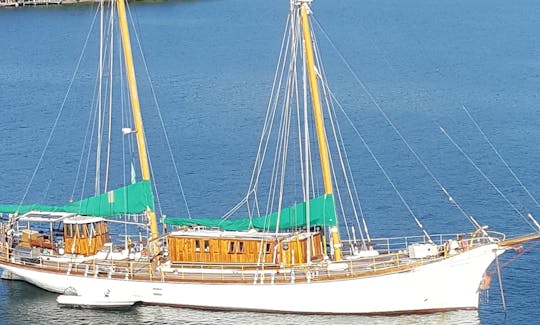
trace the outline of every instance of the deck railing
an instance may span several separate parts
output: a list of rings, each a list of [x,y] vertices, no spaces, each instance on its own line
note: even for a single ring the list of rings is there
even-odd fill
[[[369,276],[374,274],[401,270],[447,258],[448,254],[443,251],[437,254],[423,258],[410,258],[406,249],[408,245],[415,243],[428,243],[426,239],[421,236],[411,237],[372,239],[373,248],[378,250],[380,254],[376,256],[364,257],[352,256],[339,263],[323,261],[315,262],[309,265],[293,265],[286,267],[274,264],[256,265],[235,264],[189,263],[184,262],[178,263],[165,262],[155,268],[155,264],[148,261],[123,260],[119,261],[103,260],[93,260],[81,262],[60,261],[51,259],[27,257],[12,251],[7,245],[0,243],[0,261],[4,263],[13,263],[26,267],[37,268],[52,272],[88,277],[116,279],[125,279],[168,282],[202,281],[252,283],[285,283],[318,281],[332,278]],[[463,234],[441,235],[432,236],[436,244],[442,249],[448,240],[455,240],[460,236],[468,241],[468,249],[495,241],[504,240],[504,235],[491,232],[489,237],[481,236],[467,236]],[[353,243],[348,242],[349,247],[353,247]]]
[[[408,236],[406,237],[373,238],[369,241],[362,241],[344,240],[343,243],[349,254],[353,254],[355,250],[370,249],[374,249],[381,253],[390,253],[405,250],[412,244],[424,244],[429,243],[429,239],[425,236]],[[486,231],[488,236],[473,233],[441,234],[430,235],[433,244],[440,246],[442,246],[451,240],[467,240],[469,245],[476,245],[486,243],[494,240],[498,242],[505,239],[505,235],[502,233],[491,231]]]
[[[49,5],[58,5],[62,4],[63,0],[0,0],[0,7],[11,7],[28,6]]]

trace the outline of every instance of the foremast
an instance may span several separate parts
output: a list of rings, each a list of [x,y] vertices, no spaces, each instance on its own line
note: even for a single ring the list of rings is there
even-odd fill
[[[128,26],[124,0],[116,0],[117,4],[119,21],[125,64],[131,102],[137,145],[138,149],[142,180],[150,181],[150,172],[147,151],[145,136],[141,112],[134,66]],[[152,242],[151,248],[156,256],[159,252],[159,248],[156,240],[159,236],[156,215],[154,211],[147,207],[147,217],[148,215],[151,231],[151,237],[149,242]]]
[[[318,82],[315,67],[315,63],[311,35],[311,31],[308,16],[310,12],[309,5],[313,0],[294,0],[300,7],[300,15],[303,34],[307,68],[315,123],[320,157],[325,191],[326,195],[333,195],[333,188],[329,158],[328,146],[323,117],[321,106]],[[341,243],[337,225],[330,227],[330,232],[335,260],[338,261],[342,260]]]

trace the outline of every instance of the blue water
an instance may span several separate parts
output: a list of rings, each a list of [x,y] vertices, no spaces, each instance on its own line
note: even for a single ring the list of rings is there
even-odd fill
[[[313,7],[319,23],[370,93],[364,92],[327,40],[319,36],[330,84],[357,128],[425,227],[432,233],[457,231],[469,225],[388,125],[371,99],[377,102],[437,178],[469,214],[492,229],[516,235],[532,230],[512,207],[438,129],[441,125],[518,210],[540,216],[540,207],[531,200],[494,153],[462,109],[463,104],[535,198],[540,194],[537,162],[540,158],[539,98],[537,92],[540,81],[540,3],[533,1],[474,0],[432,1],[316,0]],[[132,9],[155,90],[169,134],[191,215],[218,216],[235,204],[246,191],[272,81],[289,1],[229,1],[186,1],[132,4]],[[20,202],[64,97],[95,11],[91,5],[40,8],[8,9],[0,10],[0,110],[0,196],[2,203]],[[507,311],[506,320],[496,277],[489,291],[482,293],[479,311],[446,313],[423,316],[380,317],[336,317],[210,312],[146,306],[120,313],[114,312],[61,309],[56,306],[56,296],[20,282],[0,281],[0,318],[5,323],[102,323],[271,324],[330,323],[407,324],[531,324],[540,318],[539,276],[540,248],[534,247],[518,260],[512,252],[500,258]],[[71,192],[74,166],[80,153],[76,131],[87,126],[80,116],[89,109],[94,88],[95,65],[86,56],[65,106],[76,110],[65,114],[73,123],[51,142],[63,144],[65,149],[48,152],[45,167],[36,173],[36,184],[28,192],[27,199],[65,201]],[[418,232],[406,210],[351,128],[344,129],[360,195],[372,237]],[[150,140],[152,159],[166,214],[187,215],[171,167],[165,163],[168,154],[161,138]],[[138,64],[142,108],[153,106],[144,71]],[[145,115],[146,129],[158,129],[159,122],[154,113]]]

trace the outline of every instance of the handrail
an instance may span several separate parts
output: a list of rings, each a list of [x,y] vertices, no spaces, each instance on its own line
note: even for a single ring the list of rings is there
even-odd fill
[[[280,283],[317,281],[354,276],[359,277],[392,272],[397,272],[450,257],[445,248],[445,240],[456,240],[460,234],[440,234],[431,237],[441,243],[437,248],[437,253],[423,258],[411,258],[406,249],[396,249],[395,243],[405,244],[426,243],[424,236],[380,238],[372,239],[373,243],[382,243],[389,252],[381,252],[379,256],[356,257],[339,262],[321,261],[316,263],[291,265],[286,267],[271,263],[245,265],[240,263],[209,263],[179,262],[163,263],[156,268],[150,260],[92,260],[81,262],[47,260],[43,258],[28,258],[12,253],[10,248],[4,243],[0,243],[0,264],[15,264],[22,267],[37,268],[51,272],[66,273],[76,276],[93,277],[123,278],[137,280],[171,282],[194,281],[253,283],[255,281],[270,281],[274,283]],[[490,232],[490,236],[478,236],[474,237],[470,234],[461,234],[468,243],[467,249],[493,243],[499,243],[506,237],[500,233]]]
[[[342,240],[342,243],[350,249],[353,247],[359,248],[367,246],[380,252],[390,253],[405,249],[412,244],[419,243],[429,243],[428,237],[421,235],[416,236],[389,237],[383,238],[371,238],[370,242],[358,240]],[[461,236],[466,239],[481,238],[488,238],[493,241],[498,242],[504,241],[506,237],[504,233],[493,231],[487,231],[488,237],[483,236],[480,234],[471,233],[435,234],[430,236],[436,245],[444,245],[449,240],[457,240]]]

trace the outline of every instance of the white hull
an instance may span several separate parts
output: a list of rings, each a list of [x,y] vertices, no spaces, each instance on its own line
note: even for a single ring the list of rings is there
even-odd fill
[[[418,267],[412,270],[396,273],[345,280],[325,281],[316,281],[309,283],[270,284],[269,278],[265,283],[249,284],[216,284],[159,282],[127,280],[87,277],[45,272],[39,270],[24,268],[11,264],[0,266],[30,283],[47,290],[63,294],[69,287],[75,289],[79,295],[87,295],[94,296],[108,292],[122,296],[131,301],[153,304],[171,305],[215,309],[222,309],[290,312],[295,313],[360,314],[420,312],[460,309],[477,309],[479,301],[479,287],[484,273],[496,256],[505,252],[496,243],[475,248],[452,257]]]
[[[107,294],[102,294],[102,295],[93,297],[91,296],[82,296],[64,295],[60,295],[57,299],[58,305],[69,307],[88,308],[111,309],[126,309],[134,305],[137,302],[128,299],[116,297],[111,297]]]

